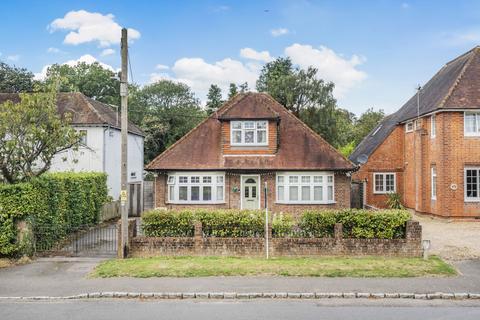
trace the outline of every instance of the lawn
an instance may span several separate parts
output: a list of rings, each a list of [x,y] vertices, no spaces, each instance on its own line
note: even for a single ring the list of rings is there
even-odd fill
[[[123,260],[114,259],[106,261],[98,265],[92,273],[91,277],[137,277],[141,278],[154,277],[194,277],[217,276],[303,276],[326,277],[413,277],[436,276],[449,276],[456,275],[455,269],[436,256],[432,256],[427,260],[416,258],[351,257],[290,258],[272,258],[268,260],[261,258],[215,257],[194,257],[190,256],[174,257],[136,258],[131,258]]]

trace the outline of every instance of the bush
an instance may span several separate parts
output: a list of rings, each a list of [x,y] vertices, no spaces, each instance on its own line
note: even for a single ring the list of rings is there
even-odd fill
[[[67,234],[84,226],[96,224],[102,207],[107,198],[106,174],[101,173],[56,173],[52,174],[46,174],[34,179],[27,183],[8,185],[0,185],[0,255],[9,256],[21,253],[22,245],[17,242],[17,233],[16,222],[22,219],[28,220],[32,225],[37,247],[42,248],[47,248]]]
[[[386,210],[374,211],[350,209],[342,210],[310,210],[303,212],[296,220],[291,214],[274,214],[272,221],[272,236],[277,237],[333,237],[335,223],[343,223],[344,238],[373,238],[388,239],[404,237],[406,224],[411,217],[407,211],[401,210]],[[211,237],[264,237],[265,219],[264,212],[259,210],[221,210],[199,209],[198,210],[164,211],[155,210],[145,213],[143,217],[143,228],[145,236],[192,236],[194,232],[194,224],[196,220],[202,222],[204,236]]]
[[[142,216],[142,228],[144,235],[152,237],[192,237],[194,234],[194,220],[192,211],[187,210],[179,211],[155,210],[145,212]]]

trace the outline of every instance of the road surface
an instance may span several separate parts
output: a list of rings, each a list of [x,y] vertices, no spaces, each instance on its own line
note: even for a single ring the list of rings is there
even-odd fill
[[[403,301],[397,302],[387,301],[348,301],[331,299],[326,301],[290,300],[219,301],[190,301],[186,300],[158,301],[123,300],[53,301],[52,302],[0,301],[0,319],[11,320],[29,319],[44,320],[108,319],[123,320],[160,319],[164,320],[175,319],[186,319],[205,320],[228,319],[232,320],[243,319],[300,319],[304,320],[313,319],[317,320],[326,319],[332,320],[339,319],[346,320],[353,319],[357,320],[368,319],[406,319],[410,320],[419,319],[424,320],[437,319],[480,319],[480,302],[462,301]]]

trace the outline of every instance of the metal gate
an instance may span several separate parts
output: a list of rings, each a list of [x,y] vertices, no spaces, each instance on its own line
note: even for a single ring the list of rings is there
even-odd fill
[[[48,228],[34,228],[34,250],[36,255],[87,256],[112,256],[116,255],[117,249],[117,225],[114,223],[89,227],[80,228],[76,231],[61,237],[55,237]]]

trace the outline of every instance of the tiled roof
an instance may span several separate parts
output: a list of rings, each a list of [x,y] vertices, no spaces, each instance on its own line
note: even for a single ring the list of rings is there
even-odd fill
[[[81,93],[57,93],[57,109],[59,114],[63,115],[67,112],[72,115],[72,125],[97,125],[114,127],[120,130],[120,117],[113,108],[112,106],[102,103],[87,97]],[[0,104],[8,100],[18,103],[20,100],[20,95],[15,93],[0,93]],[[139,135],[144,136],[143,131],[133,123],[129,122],[128,127],[129,132]]]
[[[463,109],[475,109],[480,107],[480,47],[476,47],[471,50],[449,62],[432,77],[421,89],[419,93],[419,107],[417,110],[417,93],[413,96],[396,112],[387,117],[375,128],[367,135],[350,156],[349,159],[355,163],[360,163],[361,158],[369,157],[376,149],[388,136],[398,124],[415,118],[424,115],[440,110]],[[381,128],[377,131],[379,125]]]
[[[246,94],[239,94],[222,106],[219,110],[204,121],[147,165],[146,170],[284,170],[353,170],[355,166],[312,130],[267,94],[261,93],[248,93]],[[264,117],[274,115],[279,118],[279,145],[277,153],[272,156],[245,156],[241,155],[231,156],[223,156],[222,151],[222,139],[221,120],[223,115],[228,114],[237,116],[241,115],[250,119],[256,117],[257,112]],[[236,108],[245,109],[249,112],[244,112]]]

